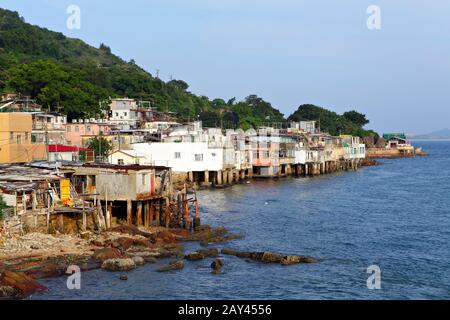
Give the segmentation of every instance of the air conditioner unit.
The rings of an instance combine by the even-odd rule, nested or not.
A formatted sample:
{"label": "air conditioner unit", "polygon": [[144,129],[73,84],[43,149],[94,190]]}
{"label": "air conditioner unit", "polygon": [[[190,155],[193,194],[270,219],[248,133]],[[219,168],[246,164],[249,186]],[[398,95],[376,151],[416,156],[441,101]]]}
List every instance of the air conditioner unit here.
{"label": "air conditioner unit", "polygon": [[72,123],[76,123],[74,124],[78,123],[78,120],[77,119],[73,119],[72,122]]}
{"label": "air conditioner unit", "polygon": [[79,119],[79,123],[81,124],[85,122],[84,121],[83,119]]}
{"label": "air conditioner unit", "polygon": [[96,119],[95,118],[91,118],[90,121],[92,123],[96,123]]}

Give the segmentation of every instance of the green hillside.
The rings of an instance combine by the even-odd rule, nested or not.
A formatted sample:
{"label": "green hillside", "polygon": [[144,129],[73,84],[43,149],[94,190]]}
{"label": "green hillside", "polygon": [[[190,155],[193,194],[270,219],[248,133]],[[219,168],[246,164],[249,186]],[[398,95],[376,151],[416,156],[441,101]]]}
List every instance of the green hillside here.
{"label": "green hillside", "polygon": [[94,115],[100,111],[99,101],[107,101],[109,97],[126,97],[151,101],[152,105],[162,111],[174,111],[181,120],[201,118],[208,125],[222,125],[226,127],[247,127],[260,125],[267,119],[274,121],[283,121],[283,115],[269,104],[257,97],[251,96],[244,101],[235,103],[234,99],[227,102],[221,99],[211,101],[208,97],[194,95],[188,91],[188,84],[180,80],[165,82],[155,77],[135,64],[134,61],[126,62],[112,53],[110,48],[103,44],[95,48],[77,39],[68,38],[62,34],[28,24],[16,12],[0,9],[0,90],[19,92],[24,95],[30,95],[43,105],[52,109],[62,107],[70,118]]}
{"label": "green hillside", "polygon": [[[78,39],[69,38],[59,33],[28,24],[18,13],[0,8],[0,91],[14,91],[32,97],[40,104],[52,110],[63,110],[69,118],[94,117],[108,105],[109,97],[126,97],[148,101],[159,110],[174,112],[180,121],[201,119],[205,127],[241,128],[246,129],[263,125],[267,123],[286,122],[285,116],[268,102],[255,95],[250,95],[242,101],[238,101],[234,98],[227,100],[219,98],[211,100],[207,97],[195,95],[188,91],[189,85],[183,80],[162,81],[140,67],[133,61],[127,62],[112,53],[110,48],[105,43],[95,48]],[[365,136],[372,133],[361,128],[368,123],[364,116],[356,112],[348,112],[341,116],[331,111],[311,105],[303,105],[287,120],[320,120],[321,127],[332,134],[344,133]]]}

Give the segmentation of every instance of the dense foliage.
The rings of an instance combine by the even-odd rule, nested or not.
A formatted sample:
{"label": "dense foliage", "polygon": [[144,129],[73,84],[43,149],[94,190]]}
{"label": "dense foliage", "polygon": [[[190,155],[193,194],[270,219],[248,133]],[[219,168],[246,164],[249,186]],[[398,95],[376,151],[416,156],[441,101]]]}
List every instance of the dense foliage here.
{"label": "dense foliage", "polygon": [[96,137],[89,139],[87,146],[89,149],[93,150],[95,155],[96,159],[102,160],[106,159],[113,148],[111,142],[104,138],[102,134],[101,134],[97,137]]}
{"label": "dense foliage", "polygon": [[379,136],[374,131],[362,129],[364,126],[369,123],[365,115],[354,111],[345,112],[342,116],[336,113],[315,105],[308,104],[302,105],[287,119],[290,121],[317,120],[321,130],[329,133],[332,135],[346,134],[363,137],[372,136]]}
{"label": "dense foliage", "polygon": [[[195,95],[188,91],[189,86],[185,81],[179,80],[163,81],[137,66],[134,60],[126,62],[112,53],[110,48],[103,43],[96,49],[80,40],[65,37],[62,33],[53,32],[27,23],[16,12],[0,9],[0,91],[11,91],[30,96],[51,110],[61,110],[67,114],[69,119],[81,117],[93,117],[106,107],[110,97],[126,97],[147,101],[154,107],[161,111],[174,112],[181,121],[202,120],[205,127],[240,128],[246,129],[267,124],[285,122],[284,116],[268,102],[255,95],[250,95],[241,102],[233,98],[227,101],[220,98],[211,100],[207,97]],[[340,116],[333,112],[314,106],[302,106],[288,120],[320,120],[321,126],[332,134],[343,133],[366,135],[371,134],[361,129],[368,122],[362,114],[352,111]]]}

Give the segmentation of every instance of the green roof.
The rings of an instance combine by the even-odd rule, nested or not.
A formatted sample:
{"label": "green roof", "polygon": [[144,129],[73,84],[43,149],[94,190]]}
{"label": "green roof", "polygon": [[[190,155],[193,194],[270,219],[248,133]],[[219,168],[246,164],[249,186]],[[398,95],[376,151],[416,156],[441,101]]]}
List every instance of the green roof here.
{"label": "green roof", "polygon": [[384,140],[396,139],[400,139],[405,140],[407,139],[405,134],[403,133],[384,133],[383,136]]}

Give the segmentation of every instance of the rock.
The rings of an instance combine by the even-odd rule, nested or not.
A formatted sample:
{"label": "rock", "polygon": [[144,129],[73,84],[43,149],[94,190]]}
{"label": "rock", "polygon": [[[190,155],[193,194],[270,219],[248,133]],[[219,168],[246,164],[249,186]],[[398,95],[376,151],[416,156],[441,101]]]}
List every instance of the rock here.
{"label": "rock", "polygon": [[219,250],[217,249],[212,248],[210,249],[204,249],[198,250],[189,254],[185,256],[185,259],[189,261],[195,261],[204,259],[206,257],[217,257],[219,253]]}
{"label": "rock", "polygon": [[174,234],[168,231],[161,231],[156,235],[155,240],[156,242],[169,243],[174,243],[176,242],[176,238]]}
{"label": "rock", "polygon": [[18,297],[20,296],[20,292],[14,288],[10,286],[0,286],[0,299],[3,298],[11,298]]}
{"label": "rock", "polygon": [[125,281],[128,280],[128,276],[126,275],[121,275],[120,277],[120,281],[121,280]]}
{"label": "rock", "polygon": [[268,252],[242,252],[234,250],[228,249],[222,249],[220,253],[227,255],[232,255],[238,257],[266,263],[279,263],[283,265],[289,265],[301,263],[315,263],[320,261],[314,258],[303,256],[298,256],[292,255],[288,256],[282,255],[278,253]]}
{"label": "rock", "polygon": [[211,268],[214,270],[212,272],[215,274],[221,273],[220,272],[223,265],[223,260],[221,259],[215,259],[211,264]]}
{"label": "rock", "polygon": [[144,236],[145,238],[149,238],[153,235],[152,234],[145,232],[144,232],[140,230],[136,227],[134,226],[122,225],[111,229],[112,232],[115,232],[128,234],[133,236],[138,235]]}
{"label": "rock", "polygon": [[174,270],[179,270],[184,268],[184,261],[182,260],[177,260],[169,263],[169,265],[162,267],[157,270],[159,272],[164,272]]}
{"label": "rock", "polygon": [[140,266],[145,265],[145,261],[144,258],[143,258],[139,256],[133,256],[132,259],[134,262],[136,266]]}
{"label": "rock", "polygon": [[136,268],[136,265],[132,258],[125,258],[123,259],[109,259],[103,262],[101,268],[108,271],[127,271],[132,270]]}
{"label": "rock", "polygon": [[260,253],[257,253],[254,260],[261,261],[267,263],[281,263],[282,259],[283,259],[283,255],[275,253],[269,252],[264,252],[261,256]]}
{"label": "rock", "polygon": [[146,263],[153,263],[157,262],[156,256],[159,255],[156,253],[147,251],[143,251],[141,252],[135,252],[134,251],[133,256],[138,257],[142,257]]}
{"label": "rock", "polygon": [[125,251],[132,247],[134,243],[134,239],[125,237],[115,239],[112,243],[112,246],[123,251]]}
{"label": "rock", "polygon": [[189,261],[196,261],[204,259],[205,256],[202,254],[196,251],[196,252],[189,253],[189,254],[185,256],[185,259]]}
{"label": "rock", "polygon": [[183,258],[184,256],[184,248],[178,245],[168,245],[161,248],[159,248],[158,253],[155,257],[159,259],[164,258]]}
{"label": "rock", "polygon": [[33,250],[38,250],[41,248],[37,245],[32,245],[29,247]]}
{"label": "rock", "polygon": [[7,295],[15,292],[15,296],[25,297],[33,293],[38,292],[45,292],[49,290],[46,287],[40,284],[33,278],[23,273],[8,271],[3,271],[0,277],[0,287],[3,287],[1,294]]}
{"label": "rock", "polygon": [[118,249],[114,248],[104,248],[95,251],[93,256],[96,260],[103,261],[101,262],[111,259],[123,258],[121,253]]}
{"label": "rock", "polygon": [[241,258],[251,258],[251,253],[249,252],[240,252],[235,250],[227,249],[223,249],[222,248],[221,253],[227,255],[232,255]]}
{"label": "rock", "polygon": [[91,237],[92,233],[88,231],[84,232],[82,232],[80,233],[80,237],[85,240],[89,240]]}

